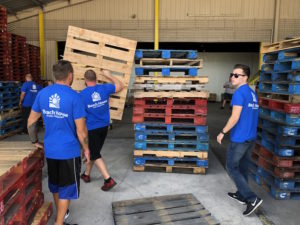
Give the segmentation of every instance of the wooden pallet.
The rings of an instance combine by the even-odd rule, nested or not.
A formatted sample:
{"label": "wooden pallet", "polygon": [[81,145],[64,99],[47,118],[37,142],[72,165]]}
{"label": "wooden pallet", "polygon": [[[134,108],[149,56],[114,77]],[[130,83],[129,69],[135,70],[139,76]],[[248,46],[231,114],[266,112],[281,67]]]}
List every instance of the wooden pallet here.
{"label": "wooden pallet", "polygon": [[142,58],[139,63],[141,67],[142,66],[170,66],[174,67],[179,66],[191,66],[199,68],[203,68],[203,60],[201,59],[193,59],[195,60],[187,59],[179,59],[173,58],[169,59],[157,58]]}
{"label": "wooden pallet", "polygon": [[182,194],[180,195],[173,195],[139,199],[115,202],[112,203],[112,207],[114,220],[116,225],[148,225],[152,224],[163,225],[190,225],[194,224],[209,225],[215,225],[219,224],[206,208],[191,194]]}
{"label": "wooden pallet", "polygon": [[9,137],[13,136],[22,132],[23,130],[23,128],[19,128],[19,129],[9,132],[3,135],[0,135],[0,140],[2,140]]}
{"label": "wooden pallet", "polygon": [[51,216],[53,212],[52,203],[48,202],[45,202],[36,213],[31,224],[32,225],[47,225],[48,221]]}
{"label": "wooden pallet", "polygon": [[298,47],[299,49],[300,45],[300,38],[294,38],[296,39],[284,40],[286,41],[277,42],[269,44],[267,44],[263,45],[261,49],[261,53],[266,54],[264,53],[276,52],[282,50],[290,49]]}
{"label": "wooden pallet", "polygon": [[267,98],[279,101],[283,103],[300,103],[300,95],[290,95],[286,94],[272,93],[261,93],[260,91],[259,96],[260,97]]}
{"label": "wooden pallet", "polygon": [[187,164],[183,164],[171,166],[165,163],[147,163],[143,166],[133,166],[133,170],[137,172],[151,171],[160,172],[172,173],[174,172],[185,173],[190,172],[188,173],[199,174],[205,174],[206,172],[206,168],[204,167],[198,167]]}
{"label": "wooden pallet", "polygon": [[150,83],[157,83],[164,84],[168,83],[183,84],[207,84],[209,80],[207,76],[188,77],[171,77],[173,78],[167,77],[161,77],[156,76],[152,77],[146,76],[137,76],[135,79],[135,83],[143,84]]}
{"label": "wooden pallet", "polygon": [[133,90],[137,90],[152,91],[150,90],[157,91],[199,91],[204,90],[205,86],[206,85],[198,84],[134,84],[132,88]]}
{"label": "wooden pallet", "polygon": [[179,151],[166,151],[148,150],[134,150],[134,156],[140,156],[138,157],[149,156],[164,157],[175,158],[194,157],[202,159],[207,159],[208,157],[208,152],[202,152],[204,151],[199,152]]}
{"label": "wooden pallet", "polygon": [[74,81],[72,88],[79,91],[85,88],[84,83],[84,72],[89,69],[93,69],[96,73],[99,82],[107,82],[108,80],[104,79],[101,74],[101,69],[106,69],[111,71],[113,75],[120,79],[124,83],[125,87],[122,91],[112,96],[110,102],[110,114],[112,119],[121,120],[122,118],[131,73],[133,64],[135,51],[137,42],[131,40],[79,28],[71,26],[69,26],[64,55],[64,59],[71,61],[74,68]]}
{"label": "wooden pallet", "polygon": [[198,92],[196,91],[184,92],[176,92],[172,91],[166,92],[155,92],[151,91],[147,92],[139,91],[135,91],[134,96],[134,98],[208,98],[209,94],[210,93],[206,91],[202,91]]}

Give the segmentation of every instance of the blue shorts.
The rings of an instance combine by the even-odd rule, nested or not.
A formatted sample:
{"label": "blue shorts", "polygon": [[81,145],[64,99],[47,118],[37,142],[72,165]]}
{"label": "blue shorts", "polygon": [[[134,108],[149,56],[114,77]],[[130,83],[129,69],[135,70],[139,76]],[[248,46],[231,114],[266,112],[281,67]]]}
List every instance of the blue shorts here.
{"label": "blue shorts", "polygon": [[67,199],[65,200],[77,199],[79,198],[80,186],[81,157],[77,157],[75,158],[63,160],[47,158],[48,174],[48,182],[49,190],[53,193],[58,193],[59,199]]}

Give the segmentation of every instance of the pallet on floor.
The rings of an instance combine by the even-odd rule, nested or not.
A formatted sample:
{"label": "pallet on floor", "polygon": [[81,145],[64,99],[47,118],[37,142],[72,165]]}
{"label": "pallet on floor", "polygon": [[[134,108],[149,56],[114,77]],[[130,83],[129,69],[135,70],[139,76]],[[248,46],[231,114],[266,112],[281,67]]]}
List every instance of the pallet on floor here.
{"label": "pallet on floor", "polygon": [[135,60],[138,60],[144,58],[159,58],[168,59],[172,58],[183,59],[196,59],[198,56],[198,54],[196,50],[166,50],[162,49],[158,50],[148,49],[137,49],[135,53]]}
{"label": "pallet on floor", "polygon": [[115,202],[112,203],[112,206],[114,221],[116,225],[123,225],[127,224],[134,225],[148,225],[152,224],[163,225],[177,225],[192,224],[211,225],[215,225],[219,224],[206,208],[191,194],[183,194],[181,195],[173,195],[139,199]]}
{"label": "pallet on floor", "polygon": [[148,150],[134,150],[134,157],[149,157],[168,158],[187,158],[189,157],[203,159],[208,159],[208,152],[204,151],[172,151],[152,150],[146,149]]}
{"label": "pallet on floor", "polygon": [[68,31],[66,45],[64,53],[64,59],[71,61],[74,68],[74,84],[72,87],[76,90],[82,90],[84,84],[83,77],[85,71],[89,69],[94,69],[97,75],[98,80],[102,78],[101,74],[101,69],[106,69],[111,71],[113,76],[119,77],[126,87],[121,92],[114,95],[115,97],[110,97],[111,117],[112,119],[121,120],[125,104],[126,96],[130,79],[131,71],[134,59],[134,55],[137,42],[127,39],[113,36],[92,31],[71,26],[69,26]]}
{"label": "pallet on floor", "polygon": [[[152,91],[147,92],[139,91],[135,91],[134,96],[134,98],[205,98],[207,99],[209,95],[209,92],[205,91],[197,91],[183,92],[185,91],[179,92],[170,91],[168,92],[165,91],[161,92],[150,92]],[[300,103],[300,100],[299,101]]]}
{"label": "pallet on floor", "polygon": [[183,167],[186,165],[192,166],[195,167],[202,167],[207,168],[208,166],[208,161],[207,159],[191,158],[176,158],[158,157],[160,158],[154,157],[134,157],[134,165],[137,166],[143,166],[151,164],[166,164],[169,166],[176,166]]}
{"label": "pallet on floor", "polygon": [[207,99],[203,98],[137,98],[139,99],[134,99],[134,105],[136,106],[147,107],[145,106],[150,107],[157,108],[158,106],[163,107],[168,107],[175,106],[179,108],[184,108],[203,107],[207,107]]}
{"label": "pallet on floor", "polygon": [[209,149],[209,143],[206,141],[157,141],[135,141],[134,144],[135,148],[141,150],[153,149],[156,150],[162,150],[181,151],[208,151]]}
{"label": "pallet on floor", "polygon": [[206,126],[189,125],[181,124],[166,124],[148,123],[136,123],[138,124],[134,124],[134,130],[136,131],[140,131],[145,132],[150,134],[154,132],[154,133],[159,132],[164,132],[178,134],[186,134],[203,133],[207,133],[208,131],[208,127]]}

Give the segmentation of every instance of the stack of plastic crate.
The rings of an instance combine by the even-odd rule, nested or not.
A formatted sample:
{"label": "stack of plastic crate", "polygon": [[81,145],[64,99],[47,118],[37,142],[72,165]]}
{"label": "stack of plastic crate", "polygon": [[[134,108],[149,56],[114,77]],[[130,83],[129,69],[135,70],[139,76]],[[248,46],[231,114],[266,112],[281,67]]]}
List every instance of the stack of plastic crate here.
{"label": "stack of plastic crate", "polygon": [[198,76],[198,71],[203,65],[202,59],[198,59],[197,52],[192,50],[137,50],[135,55],[136,63],[136,77],[134,87],[134,98],[133,119],[135,134],[134,167],[134,171],[144,171],[150,169],[162,169],[167,172],[182,171],[188,170],[194,173],[205,173],[208,163],[209,138],[206,125],[207,105],[208,92],[204,91],[204,86],[208,81],[208,77]]}
{"label": "stack of plastic crate", "polygon": [[300,160],[300,147],[299,143],[300,137],[300,72],[300,65],[299,61],[300,53],[300,39],[296,39],[276,43],[263,47],[264,54],[260,77],[259,90],[259,103],[260,107],[259,112],[258,139],[254,150],[252,154],[252,160],[254,163],[249,170],[257,184],[264,186],[275,199],[300,199],[300,190],[299,186],[300,182],[299,176],[300,172],[299,164]]}

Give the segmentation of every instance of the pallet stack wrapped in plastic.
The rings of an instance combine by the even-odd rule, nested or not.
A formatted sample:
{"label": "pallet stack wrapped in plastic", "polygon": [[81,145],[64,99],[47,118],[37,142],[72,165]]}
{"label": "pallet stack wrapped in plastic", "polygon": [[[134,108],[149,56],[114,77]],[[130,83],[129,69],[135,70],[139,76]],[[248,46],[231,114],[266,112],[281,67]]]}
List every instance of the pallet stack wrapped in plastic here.
{"label": "pallet stack wrapped in plastic", "polygon": [[29,71],[32,76],[34,81],[40,84],[42,83],[41,77],[40,62],[40,48],[36,46],[28,44],[27,45],[29,56]]}
{"label": "pallet stack wrapped in plastic", "polygon": [[5,138],[16,134],[22,131],[21,125],[22,121],[21,116],[21,112],[18,105],[20,96],[20,82],[8,81],[0,81],[0,140]]}
{"label": "pallet stack wrapped in plastic", "polygon": [[5,8],[1,6],[0,7],[0,80],[11,80],[12,78],[12,68],[11,49],[11,37],[9,33],[7,33],[7,12]]}
{"label": "pallet stack wrapped in plastic", "polygon": [[136,78],[133,86],[134,92],[134,97],[133,120],[135,133],[134,166],[134,171],[144,171],[150,169],[163,169],[164,172],[187,171],[194,173],[205,173],[208,166],[208,158],[209,142],[208,129],[206,125],[207,105],[208,92],[204,90],[204,86],[208,81],[208,77],[198,76],[198,69],[202,68],[203,61],[199,59],[196,51],[190,50],[137,50],[135,55],[136,65]]}
{"label": "pallet stack wrapped in plastic", "polygon": [[15,225],[17,224],[22,225],[46,225],[52,213],[52,203],[44,203],[44,195],[42,192],[42,168],[44,164],[44,157],[43,152],[39,149],[35,149],[30,142],[2,142],[0,144],[0,220],[0,225]]}
{"label": "pallet stack wrapped in plastic", "polygon": [[292,40],[284,41],[267,45],[262,48],[264,55],[259,82],[259,103],[260,107],[259,112],[258,136],[256,145],[251,157],[254,164],[251,163],[250,172],[256,183],[262,186],[276,199],[300,199],[300,191],[299,187],[300,181],[299,177],[300,171],[299,165],[300,159],[300,148],[299,144],[300,136],[300,66],[299,60],[300,52],[300,39],[294,39]]}

